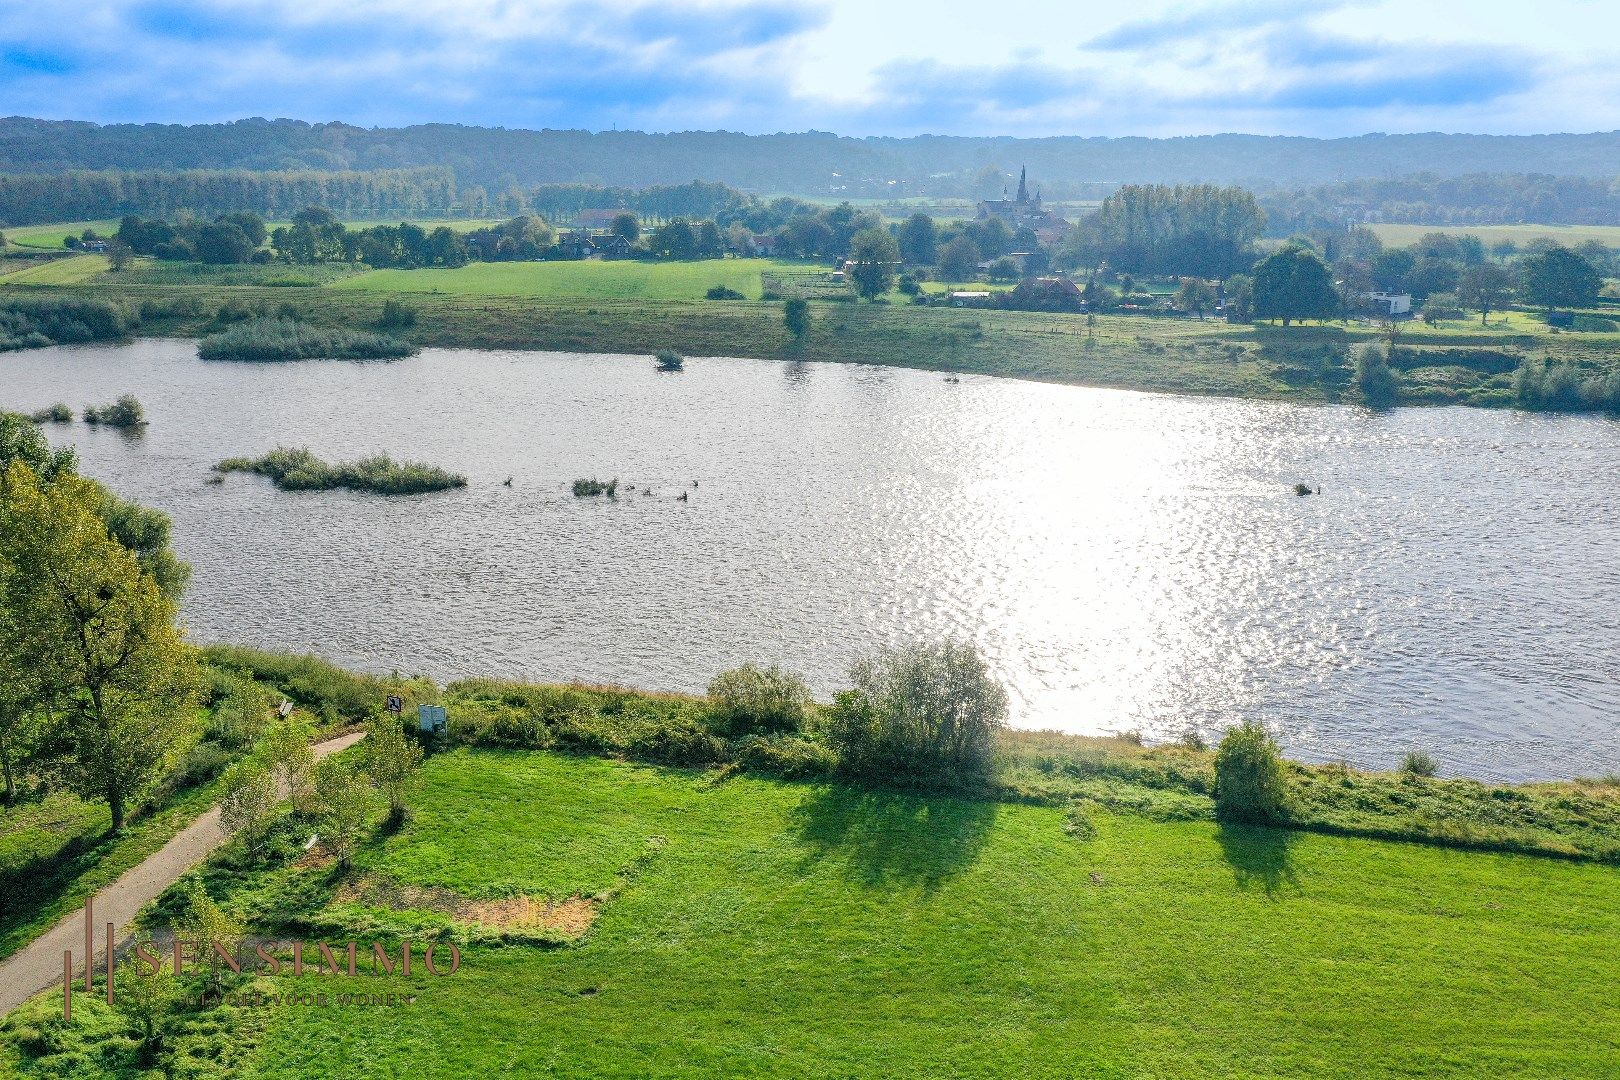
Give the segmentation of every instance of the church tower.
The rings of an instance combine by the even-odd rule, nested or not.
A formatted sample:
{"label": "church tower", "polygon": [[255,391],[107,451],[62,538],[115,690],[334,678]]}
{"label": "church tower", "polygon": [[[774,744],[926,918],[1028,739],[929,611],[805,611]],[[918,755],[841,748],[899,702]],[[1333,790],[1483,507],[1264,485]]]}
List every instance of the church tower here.
{"label": "church tower", "polygon": [[1020,205],[1028,202],[1026,167],[1021,165],[1019,182],[1017,192],[1016,200]]}

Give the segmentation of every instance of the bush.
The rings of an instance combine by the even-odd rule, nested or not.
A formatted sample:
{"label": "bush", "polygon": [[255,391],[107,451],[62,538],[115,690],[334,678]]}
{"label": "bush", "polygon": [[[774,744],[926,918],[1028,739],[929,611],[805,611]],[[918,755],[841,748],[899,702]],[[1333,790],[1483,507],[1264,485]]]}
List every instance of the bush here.
{"label": "bush", "polygon": [[70,423],[73,418],[73,413],[69,406],[64,403],[58,403],[33,413],[30,418],[32,422],[37,424],[50,423]]}
{"label": "bush", "polygon": [[40,297],[9,299],[0,304],[0,351],[60,344],[124,339],[138,322],[124,307],[105,301]]}
{"label": "bush", "polygon": [[211,645],[203,649],[204,659],[213,667],[270,685],[291,701],[331,723],[360,721],[370,716],[381,703],[386,691],[382,683],[372,677],[354,674],[315,656],[286,654],[237,646]]}
{"label": "bush", "polygon": [[809,689],[801,678],[774,665],[766,668],[746,663],[741,667],[718,675],[709,685],[708,694],[712,701],[715,731],[729,738],[803,731],[812,702]]}
{"label": "bush", "polygon": [[708,300],[745,300],[744,294],[723,285],[715,285],[707,290],[705,295]]}
{"label": "bush", "polygon": [[577,497],[591,497],[605,494],[610,498],[616,496],[617,479],[606,482],[594,479],[576,479],[573,483],[572,488],[573,494]]}
{"label": "bush", "polygon": [[216,671],[210,713],[205,725],[205,737],[226,748],[237,749],[251,745],[269,726],[270,706],[263,689],[252,681],[232,672]]}
{"label": "bush", "polygon": [[1263,726],[1253,722],[1245,722],[1229,731],[1220,743],[1215,761],[1217,815],[1224,820],[1258,824],[1276,823],[1282,819],[1286,801],[1284,766],[1277,745]]}
{"label": "bush", "polygon": [[385,302],[382,313],[377,324],[380,329],[404,329],[414,326],[416,322],[416,312],[399,301],[394,299],[390,299]]}
{"label": "bush", "polygon": [[947,642],[915,645],[858,662],[850,670],[855,689],[839,694],[828,717],[827,736],[844,772],[902,786],[939,787],[970,787],[988,780],[995,734],[1005,723],[1008,705],[1006,691],[991,677],[981,653],[970,644]]}
{"label": "bush", "polygon": [[1393,404],[1398,394],[1398,381],[1379,346],[1369,344],[1362,347],[1356,352],[1354,384],[1363,402],[1372,407],[1386,407]]}
{"label": "bush", "polygon": [[328,490],[340,488],[385,495],[406,495],[447,490],[466,486],[466,477],[421,463],[396,462],[386,454],[373,455],[351,463],[327,464],[307,449],[278,448],[258,459],[234,458],[223,460],[214,467],[217,472],[251,472],[270,477],[277,487],[284,490]]}
{"label": "bush", "polygon": [[1429,754],[1420,750],[1413,750],[1406,753],[1401,764],[1400,771],[1406,775],[1429,778],[1435,777],[1438,772],[1438,762]]}
{"label": "bush", "polygon": [[737,765],[748,771],[773,775],[788,779],[814,779],[828,776],[836,769],[837,757],[829,747],[799,736],[785,735],[748,735],[732,745],[732,756]]}
{"label": "bush", "polygon": [[261,362],[324,358],[341,359],[396,359],[414,354],[415,347],[406,342],[379,334],[318,327],[287,317],[267,318],[254,318],[204,338],[199,345],[198,354],[202,359]]}
{"label": "bush", "polygon": [[659,371],[681,371],[684,367],[684,358],[677,352],[667,349],[660,349],[655,354],[655,364]]}
{"label": "bush", "polygon": [[100,407],[86,406],[83,417],[86,422],[93,425],[103,425],[116,428],[131,428],[146,424],[143,406],[133,395],[124,394],[112,404]]}
{"label": "bush", "polygon": [[1517,402],[1522,408],[1554,411],[1620,411],[1620,371],[1589,374],[1575,365],[1566,363],[1535,363],[1527,361],[1515,372],[1514,389]]}

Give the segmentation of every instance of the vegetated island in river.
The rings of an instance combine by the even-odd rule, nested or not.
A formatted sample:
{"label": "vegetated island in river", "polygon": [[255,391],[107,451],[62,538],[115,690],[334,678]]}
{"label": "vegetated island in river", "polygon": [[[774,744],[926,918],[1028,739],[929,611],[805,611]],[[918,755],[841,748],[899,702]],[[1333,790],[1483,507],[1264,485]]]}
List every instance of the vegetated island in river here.
{"label": "vegetated island in river", "polygon": [[204,338],[199,345],[199,356],[205,360],[227,360],[261,362],[309,359],[397,359],[417,352],[415,345],[390,336],[367,332],[317,326],[291,318],[267,317],[254,319]]}
{"label": "vegetated island in river", "polygon": [[352,463],[328,464],[317,457],[308,449],[278,448],[257,459],[242,457],[226,459],[213,466],[217,473],[246,472],[267,476],[282,490],[328,490],[340,488],[385,495],[408,495],[465,487],[467,482],[464,476],[422,463],[393,461],[386,453],[369,456]]}

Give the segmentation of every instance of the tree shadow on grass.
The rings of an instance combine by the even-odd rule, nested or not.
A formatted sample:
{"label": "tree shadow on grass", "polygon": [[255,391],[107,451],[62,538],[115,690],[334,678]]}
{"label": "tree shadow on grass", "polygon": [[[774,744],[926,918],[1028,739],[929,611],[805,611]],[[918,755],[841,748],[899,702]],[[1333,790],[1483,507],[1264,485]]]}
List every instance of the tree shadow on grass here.
{"label": "tree shadow on grass", "polygon": [[1275,899],[1278,892],[1284,889],[1295,892],[1300,888],[1291,864],[1290,849],[1297,836],[1291,830],[1225,823],[1221,823],[1217,834],[1223,857],[1231,867],[1239,887],[1245,889],[1255,886],[1262,888],[1268,898]]}
{"label": "tree shadow on grass", "polygon": [[914,887],[931,893],[975,862],[986,844],[998,810],[994,802],[835,786],[819,788],[797,808],[801,844],[808,850],[801,869],[807,870],[831,855],[845,860],[850,874],[867,887]]}

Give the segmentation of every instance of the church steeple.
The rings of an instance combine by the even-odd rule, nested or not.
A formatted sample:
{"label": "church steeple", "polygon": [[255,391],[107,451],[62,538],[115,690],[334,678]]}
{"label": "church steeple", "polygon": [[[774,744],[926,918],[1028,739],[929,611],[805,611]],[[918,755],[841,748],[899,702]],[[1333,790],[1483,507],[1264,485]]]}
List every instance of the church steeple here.
{"label": "church steeple", "polygon": [[1028,199],[1026,168],[1021,165],[1019,182],[1017,192],[1016,201],[1021,204],[1026,203]]}

